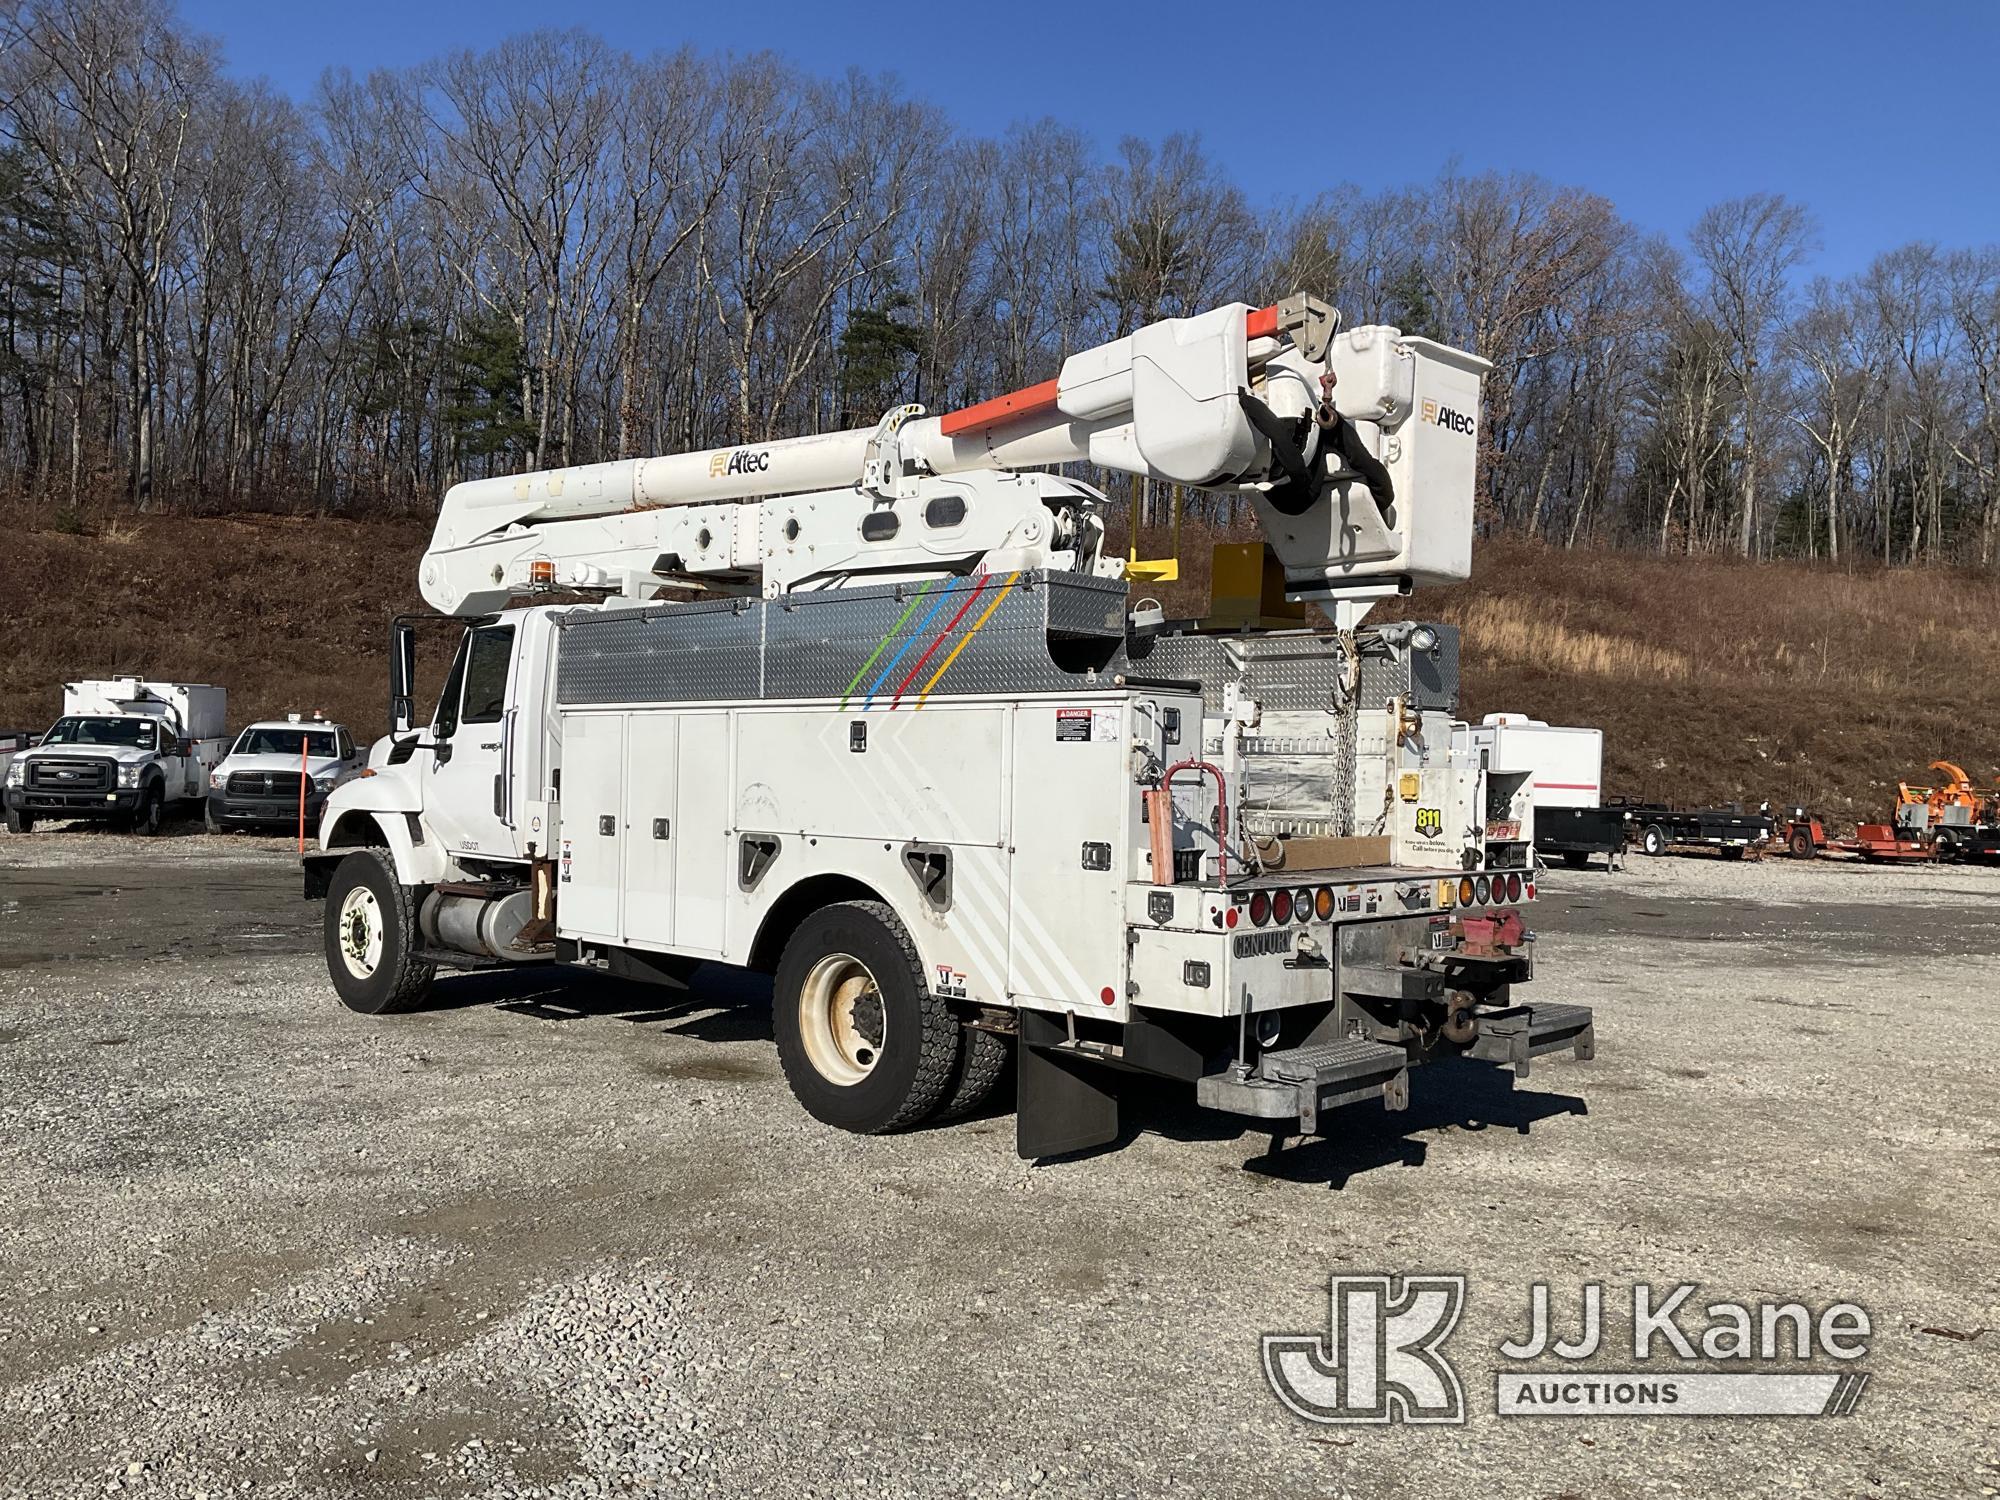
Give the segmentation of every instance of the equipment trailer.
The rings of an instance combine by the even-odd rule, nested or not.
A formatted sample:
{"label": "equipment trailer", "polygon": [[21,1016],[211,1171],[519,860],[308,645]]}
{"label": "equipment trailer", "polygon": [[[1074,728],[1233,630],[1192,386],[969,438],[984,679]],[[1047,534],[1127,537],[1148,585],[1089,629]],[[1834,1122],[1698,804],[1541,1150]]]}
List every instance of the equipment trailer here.
{"label": "equipment trailer", "polygon": [[1727,858],[1740,859],[1771,844],[1776,825],[1766,810],[1747,814],[1739,808],[1676,809],[1659,804],[1613,800],[1606,805],[1620,810],[1630,828],[1637,828],[1639,846],[1647,855],[1658,855],[1685,848],[1700,847],[1712,848]]}
{"label": "equipment trailer", "polygon": [[[932,419],[903,407],[870,430],[460,484],[448,492],[419,578],[427,601],[466,626],[436,711],[420,730],[410,696],[414,621],[397,621],[391,649],[392,732],[328,799],[305,891],[323,899],[328,969],[345,1004],[374,1015],[417,1005],[438,969],[547,961],[682,986],[701,961],[772,971],[777,1051],[794,1094],[822,1122],[871,1133],[970,1111],[1018,1056],[1018,1149],[1029,1158],[1091,1148],[1116,1138],[1118,1076],[1138,1071],[1186,1081],[1204,1104],[1314,1134],[1328,1108],[1367,1098],[1404,1106],[1412,1065],[1463,1054],[1527,1069],[1534,1056],[1593,1050],[1589,1010],[1522,1000],[1532,969],[1532,809],[1524,777],[1489,771],[1451,746],[1458,639],[1442,625],[1364,625],[1371,603],[1468,574],[1480,360],[1382,327],[1342,331],[1324,304],[1298,297],[1160,323],[1069,359],[1047,384]],[[1130,605],[1121,560],[1103,552],[1102,493],[1044,467],[1073,462],[1247,496],[1293,600],[1324,603],[1337,629],[1202,633]],[[556,589],[601,593],[597,604],[508,607],[515,597]],[[667,582],[716,593],[690,603],[652,602]]]}

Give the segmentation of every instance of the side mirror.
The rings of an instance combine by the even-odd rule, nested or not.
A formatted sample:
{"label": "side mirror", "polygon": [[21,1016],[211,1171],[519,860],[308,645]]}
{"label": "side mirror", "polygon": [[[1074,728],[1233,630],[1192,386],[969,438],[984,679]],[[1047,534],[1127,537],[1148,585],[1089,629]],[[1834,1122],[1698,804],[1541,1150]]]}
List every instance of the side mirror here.
{"label": "side mirror", "polygon": [[194,741],[188,737],[182,737],[177,743],[176,755],[181,758],[190,758],[194,752]]}
{"label": "side mirror", "polygon": [[416,645],[414,631],[407,622],[398,620],[392,627],[390,658],[390,731],[393,736],[408,733],[419,727],[414,723],[413,688],[416,664]]}

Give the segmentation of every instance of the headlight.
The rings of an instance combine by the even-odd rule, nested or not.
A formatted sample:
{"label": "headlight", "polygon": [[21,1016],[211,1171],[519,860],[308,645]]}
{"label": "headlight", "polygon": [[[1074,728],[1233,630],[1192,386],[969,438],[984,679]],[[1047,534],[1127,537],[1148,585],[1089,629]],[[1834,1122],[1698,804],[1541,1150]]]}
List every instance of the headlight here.
{"label": "headlight", "polygon": [[226,781],[219,767],[210,771],[207,779],[210,790],[223,790]]}
{"label": "headlight", "polygon": [[134,788],[139,784],[142,767],[137,764],[119,766],[118,772],[118,785],[122,788]]}
{"label": "headlight", "polygon": [[321,794],[329,793],[340,779],[337,773],[313,777],[313,784],[316,791]]}
{"label": "headlight", "polygon": [[6,772],[5,785],[11,787],[22,785],[24,781],[26,765],[25,761],[18,758],[10,762]]}

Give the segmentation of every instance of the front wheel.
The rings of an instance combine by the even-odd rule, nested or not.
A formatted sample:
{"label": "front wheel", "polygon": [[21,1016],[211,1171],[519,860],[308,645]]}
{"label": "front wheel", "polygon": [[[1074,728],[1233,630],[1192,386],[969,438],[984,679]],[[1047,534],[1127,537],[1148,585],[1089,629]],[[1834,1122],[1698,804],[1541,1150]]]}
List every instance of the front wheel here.
{"label": "front wheel", "polygon": [[26,834],[32,832],[34,825],[34,818],[25,812],[9,809],[4,816],[7,830],[14,834]]}
{"label": "front wheel", "polygon": [[165,820],[165,806],[163,792],[157,783],[145,790],[140,807],[131,820],[130,830],[133,834],[144,837],[153,837],[159,834]]}
{"label": "front wheel", "polygon": [[852,901],[823,908],[805,920],[787,944],[777,970],[774,991],[774,1033],[781,1064],[794,1096],[814,1119],[858,1134],[876,1134],[912,1127],[933,1113],[952,1089],[959,1056],[960,1028],[957,1018],[929,991],[915,946],[889,906],[875,901]]}
{"label": "front wheel", "polygon": [[356,1012],[369,1015],[397,1014],[414,1008],[426,996],[435,976],[435,964],[418,960],[420,937],[416,889],[400,884],[387,852],[369,847],[349,853],[334,870],[323,911],[324,948],[331,981],[344,1004]]}

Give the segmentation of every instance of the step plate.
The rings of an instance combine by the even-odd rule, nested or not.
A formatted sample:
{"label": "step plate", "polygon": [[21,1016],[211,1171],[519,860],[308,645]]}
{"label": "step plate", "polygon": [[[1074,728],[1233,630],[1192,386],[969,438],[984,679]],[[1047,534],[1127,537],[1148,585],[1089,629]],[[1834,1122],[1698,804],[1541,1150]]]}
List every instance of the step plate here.
{"label": "step plate", "polygon": [[1309,1135],[1318,1133],[1318,1117],[1321,1111],[1379,1096],[1387,1109],[1407,1108],[1409,1056],[1404,1047],[1362,1039],[1342,1039],[1264,1053],[1253,1076],[1266,1083],[1290,1087],[1295,1091],[1300,1131]]}
{"label": "step plate", "polygon": [[1513,1066],[1516,1078],[1527,1078],[1532,1057],[1563,1050],[1573,1050],[1578,1060],[1587,1061],[1594,1057],[1594,1024],[1590,1007],[1549,1003],[1540,1003],[1480,1014],[1480,1035],[1467,1052],[1472,1057]]}

